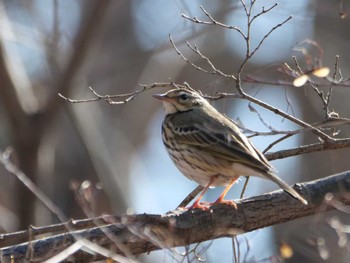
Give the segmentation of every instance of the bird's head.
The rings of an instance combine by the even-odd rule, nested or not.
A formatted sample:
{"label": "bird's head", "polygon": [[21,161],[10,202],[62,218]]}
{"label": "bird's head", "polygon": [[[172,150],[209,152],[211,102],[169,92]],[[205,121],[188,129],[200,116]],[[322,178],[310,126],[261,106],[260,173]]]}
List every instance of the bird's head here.
{"label": "bird's head", "polygon": [[171,114],[177,112],[182,112],[202,107],[209,103],[201,95],[196,92],[185,89],[173,89],[163,94],[157,94],[152,96],[162,101],[166,112],[166,114]]}

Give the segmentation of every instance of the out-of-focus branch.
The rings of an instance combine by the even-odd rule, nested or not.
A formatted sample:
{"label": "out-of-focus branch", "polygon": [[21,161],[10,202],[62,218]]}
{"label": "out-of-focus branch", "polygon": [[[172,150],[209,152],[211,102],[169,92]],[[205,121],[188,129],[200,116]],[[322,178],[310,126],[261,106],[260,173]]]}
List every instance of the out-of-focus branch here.
{"label": "out-of-focus branch", "polygon": [[[21,106],[20,99],[25,100],[25,96],[20,97],[15,92],[15,87],[6,68],[3,53],[0,56],[0,80],[2,84],[0,87],[0,99],[10,118],[9,123],[13,132],[13,145],[17,154],[19,166],[34,183],[36,183],[35,173],[37,172],[37,153],[40,142],[47,127],[51,122],[55,115],[63,104],[57,97],[55,92],[46,102],[45,107],[36,112],[25,112]],[[95,1],[92,5],[87,5],[92,8],[83,19],[79,30],[73,44],[74,48],[69,62],[61,75],[57,77],[57,84],[54,88],[58,91],[62,91],[68,93],[72,86],[72,82],[78,71],[79,70],[89,46],[97,29],[104,17],[105,12],[108,8],[110,1]],[[33,222],[31,216],[33,216],[34,206],[33,196],[24,188],[17,189],[18,195],[17,208],[20,220],[21,227],[26,227]],[[30,132],[34,126],[36,132]],[[0,53],[2,51],[0,46]]]}
{"label": "out-of-focus branch", "polygon": [[[9,49],[7,43],[9,39],[13,39],[14,43],[18,41],[18,35],[15,33],[13,24],[8,14],[5,3],[1,0],[0,5],[1,28],[4,28],[0,32],[0,43],[2,51],[1,58],[1,68],[2,74],[7,74],[11,82],[10,86],[0,87],[8,90],[11,86],[11,91],[6,92],[11,94],[11,101],[4,105],[9,106],[17,113],[23,111],[22,116],[34,114],[39,110],[39,101],[36,96],[23,62],[20,56],[19,50],[15,49]],[[18,104],[18,109],[13,108],[15,104]],[[10,117],[14,117],[10,115]]]}
{"label": "out-of-focus branch", "polygon": [[29,178],[14,164],[11,161],[11,154],[12,154],[11,150],[8,150],[4,152],[0,151],[0,165],[2,165],[9,173],[17,178],[17,180],[21,182],[40,202],[51,212],[56,216],[58,220],[62,221],[66,221],[66,218],[61,211]]}
{"label": "out-of-focus branch", "polygon": [[95,34],[104,20],[105,13],[110,3],[111,2],[103,0],[94,2],[92,6],[89,7],[92,11],[87,14],[87,15],[80,24],[81,26],[73,44],[73,50],[72,55],[67,65],[64,70],[57,79],[58,80],[54,88],[55,88],[56,92],[53,92],[47,103],[45,114],[49,119],[52,114],[56,112],[56,109],[62,105],[61,101],[57,99],[57,93],[59,92],[64,94],[68,94],[73,87],[72,82],[85,58],[91,44],[92,44]]}
{"label": "out-of-focus branch", "polygon": [[25,113],[20,104],[17,98],[16,91],[13,83],[8,71],[6,69],[6,64],[4,58],[3,49],[0,43],[0,80],[1,84],[0,89],[0,100],[13,126],[13,131],[17,134],[20,130],[25,117]]}
{"label": "out-of-focus branch", "polygon": [[[0,262],[10,262],[11,258],[17,262],[23,261],[27,255],[31,255],[30,260],[43,260],[57,253],[74,244],[73,233],[90,240],[107,249],[122,254],[118,247],[111,239],[106,237],[106,233],[112,235],[135,255],[155,250],[187,245],[221,237],[228,237],[265,227],[282,223],[342,207],[350,204],[350,171],[314,181],[297,185],[298,190],[309,202],[308,207],[293,199],[286,193],[281,190],[259,196],[244,199],[239,201],[237,210],[228,205],[218,205],[211,207],[209,211],[195,210],[170,212],[165,215],[154,215],[144,214],[109,218],[114,220],[113,224],[53,236],[6,248],[0,250]],[[73,257],[78,261],[88,261],[97,258],[84,250],[78,250]]]}

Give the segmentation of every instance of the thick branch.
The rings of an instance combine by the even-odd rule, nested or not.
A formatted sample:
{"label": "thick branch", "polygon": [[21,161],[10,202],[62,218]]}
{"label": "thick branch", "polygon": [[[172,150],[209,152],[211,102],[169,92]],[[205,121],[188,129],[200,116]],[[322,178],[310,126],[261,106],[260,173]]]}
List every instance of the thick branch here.
{"label": "thick branch", "polygon": [[[197,210],[169,212],[165,215],[151,215],[145,214],[117,217],[112,217],[116,223],[74,232],[74,236],[70,233],[66,233],[7,248],[0,249],[1,262],[11,262],[11,255],[16,262],[24,261],[26,256],[31,255],[31,260],[44,260],[63,250],[74,243],[77,237],[88,239],[103,247],[120,254],[129,256],[144,253],[163,248],[168,248],[187,245],[221,237],[228,237],[265,227],[287,222],[291,220],[338,208],[339,204],[350,205],[350,171],[307,183],[297,185],[297,188],[309,202],[308,206],[303,205],[281,190],[259,196],[244,199],[239,201],[237,210],[227,205],[215,205],[208,211]],[[84,250],[80,250],[74,254],[75,260],[85,262],[97,258]],[[32,248],[28,254],[28,246]]]}

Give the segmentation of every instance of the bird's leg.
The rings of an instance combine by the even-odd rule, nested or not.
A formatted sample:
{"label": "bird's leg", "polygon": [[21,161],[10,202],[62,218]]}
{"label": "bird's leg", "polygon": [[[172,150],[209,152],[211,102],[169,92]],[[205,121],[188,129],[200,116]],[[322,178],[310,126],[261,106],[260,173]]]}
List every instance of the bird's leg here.
{"label": "bird's leg", "polygon": [[237,209],[237,205],[234,201],[230,200],[224,200],[225,197],[227,193],[233,185],[238,179],[240,177],[233,177],[235,178],[231,179],[229,183],[224,190],[217,200],[213,203],[210,205],[218,204],[222,204],[222,203],[231,205],[235,207],[235,209]]}
{"label": "bird's leg", "polygon": [[204,210],[208,210],[208,207],[201,204],[200,202],[202,198],[213,182],[214,178],[211,178],[209,182],[202,191],[198,198],[197,198],[191,206],[186,209],[190,209],[188,210],[193,209],[194,209],[198,208]]}

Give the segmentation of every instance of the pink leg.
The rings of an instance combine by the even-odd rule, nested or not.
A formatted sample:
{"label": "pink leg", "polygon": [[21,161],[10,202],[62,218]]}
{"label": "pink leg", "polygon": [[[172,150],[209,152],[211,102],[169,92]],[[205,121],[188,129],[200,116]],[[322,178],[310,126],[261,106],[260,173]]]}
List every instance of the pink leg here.
{"label": "pink leg", "polygon": [[227,193],[233,185],[238,179],[240,177],[234,177],[226,187],[222,193],[219,197],[212,205],[214,204],[218,204],[222,203],[231,205],[235,207],[235,209],[237,209],[237,205],[234,201],[230,200],[224,200],[225,197]]}
{"label": "pink leg", "polygon": [[200,201],[201,201],[202,198],[211,185],[212,183],[214,178],[211,178],[211,179],[204,189],[203,190],[199,196],[190,207],[186,208],[188,209],[191,210],[189,209],[194,209],[198,208],[204,210],[208,210],[208,207],[206,206],[201,205]]}

